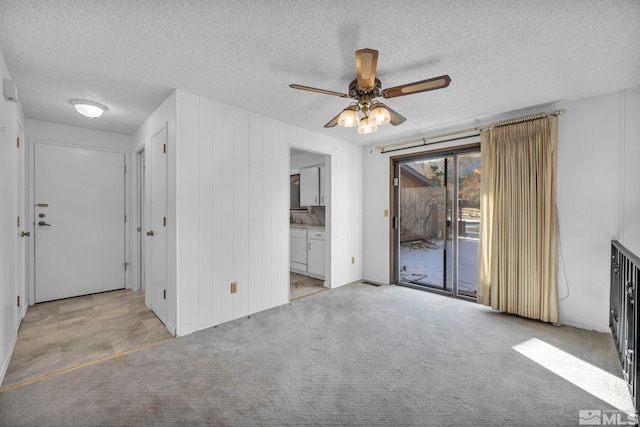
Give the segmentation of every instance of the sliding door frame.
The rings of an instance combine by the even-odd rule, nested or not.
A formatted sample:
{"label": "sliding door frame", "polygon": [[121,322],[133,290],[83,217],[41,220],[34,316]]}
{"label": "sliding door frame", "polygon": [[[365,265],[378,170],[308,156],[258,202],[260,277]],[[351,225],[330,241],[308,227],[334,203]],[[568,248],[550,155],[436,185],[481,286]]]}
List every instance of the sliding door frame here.
{"label": "sliding door frame", "polygon": [[[474,143],[456,147],[451,147],[390,157],[390,204],[391,208],[390,223],[390,283],[394,284],[449,296],[456,298],[475,302],[477,298],[458,293],[458,237],[459,231],[457,226],[458,222],[459,184],[457,155],[474,152],[480,152],[480,141]],[[400,245],[400,228],[399,224],[400,216],[399,208],[400,204],[400,165],[406,163],[417,160],[426,160],[440,158],[445,158],[450,155],[454,160],[452,163],[453,171],[452,175],[455,182],[453,186],[453,204],[451,208],[451,221],[452,245],[451,292],[433,287],[418,285],[400,281],[399,255]],[[448,231],[445,227],[444,244],[444,260],[445,264],[443,276],[444,287],[446,288],[447,271],[446,266],[446,246]],[[446,183],[448,171],[445,171],[445,219],[449,195],[449,191]]]}

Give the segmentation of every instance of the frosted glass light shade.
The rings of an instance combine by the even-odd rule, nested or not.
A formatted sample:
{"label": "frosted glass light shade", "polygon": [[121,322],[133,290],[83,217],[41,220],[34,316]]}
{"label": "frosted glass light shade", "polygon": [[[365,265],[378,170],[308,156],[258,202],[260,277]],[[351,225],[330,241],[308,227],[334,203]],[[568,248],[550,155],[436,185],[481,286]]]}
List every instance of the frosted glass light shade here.
{"label": "frosted glass light shade", "polygon": [[101,116],[107,109],[104,105],[90,101],[80,100],[72,100],[71,102],[74,106],[77,112],[82,115],[88,118],[96,118]]}
{"label": "frosted glass light shade", "polygon": [[352,107],[348,107],[342,111],[338,119],[338,125],[345,127],[354,127],[359,125],[360,120],[356,112]]}
{"label": "frosted glass light shade", "polygon": [[372,110],[368,120],[372,120],[378,125],[382,125],[386,124],[390,122],[390,114],[388,110],[382,106],[377,106]]}
{"label": "frosted glass light shade", "polygon": [[376,132],[378,130],[378,126],[377,125],[374,121],[367,117],[364,117],[360,122],[360,123],[358,127],[358,133],[361,134],[368,134]]}

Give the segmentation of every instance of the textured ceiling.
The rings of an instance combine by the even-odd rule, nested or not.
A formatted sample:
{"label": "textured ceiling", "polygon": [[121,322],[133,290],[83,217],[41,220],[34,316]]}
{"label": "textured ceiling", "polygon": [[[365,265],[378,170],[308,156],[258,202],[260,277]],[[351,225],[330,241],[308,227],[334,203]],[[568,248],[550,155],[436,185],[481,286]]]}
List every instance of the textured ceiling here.
{"label": "textured ceiling", "polygon": [[[343,139],[364,144],[416,137],[430,128],[565,99],[584,97],[640,85],[640,0],[583,1],[571,0],[393,1],[389,2],[337,1],[150,0],[72,1],[0,0],[0,46],[29,118],[130,135],[172,91],[176,88]],[[355,76],[355,49],[370,48],[379,50],[378,75],[385,88],[449,73],[452,80],[449,88],[387,100],[387,104],[408,119],[402,126],[387,125],[371,136],[358,135],[355,129],[323,129],[323,125],[349,104],[347,99],[290,89],[287,84],[296,83],[345,93]],[[86,120],[75,113],[68,101],[77,97],[104,103],[110,110],[100,119]]]}

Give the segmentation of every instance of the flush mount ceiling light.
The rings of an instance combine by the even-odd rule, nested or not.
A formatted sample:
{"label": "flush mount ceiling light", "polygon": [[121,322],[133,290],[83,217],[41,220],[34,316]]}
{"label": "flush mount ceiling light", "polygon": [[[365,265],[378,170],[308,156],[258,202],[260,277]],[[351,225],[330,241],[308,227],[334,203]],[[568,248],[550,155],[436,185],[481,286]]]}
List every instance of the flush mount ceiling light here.
{"label": "flush mount ceiling light", "polygon": [[96,118],[101,116],[107,109],[107,107],[101,104],[92,101],[82,100],[76,100],[78,99],[69,101],[75,108],[78,113],[88,118]]}
{"label": "flush mount ceiling light", "polygon": [[[381,82],[376,76],[378,51],[371,49],[356,50],[356,74],[357,78],[350,83],[348,93],[343,93],[295,84],[288,85],[292,88],[346,98],[350,98],[356,101],[323,126],[329,128],[339,125],[345,127],[357,127],[358,134],[369,134],[377,131],[379,126],[390,123],[394,126],[402,124],[406,119],[391,108],[375,100],[375,98],[382,97],[386,99],[439,89],[447,87],[451,80],[449,76],[445,75],[385,89],[381,88]],[[358,115],[358,111],[363,115],[361,119]]]}

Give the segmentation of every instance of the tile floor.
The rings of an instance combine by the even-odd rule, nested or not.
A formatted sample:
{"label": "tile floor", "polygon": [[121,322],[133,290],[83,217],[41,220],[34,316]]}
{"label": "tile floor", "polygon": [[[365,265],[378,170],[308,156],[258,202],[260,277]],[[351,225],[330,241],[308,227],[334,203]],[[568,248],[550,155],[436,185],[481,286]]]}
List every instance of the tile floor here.
{"label": "tile floor", "polygon": [[173,337],[161,321],[144,305],[144,292],[136,292],[126,289],[37,304],[30,307],[20,326],[17,343],[2,386],[6,387],[80,365],[138,347],[165,340]]}
{"label": "tile floor", "polygon": [[308,296],[309,295],[329,289],[324,287],[324,281],[302,275],[290,271],[290,299],[291,301]]}

